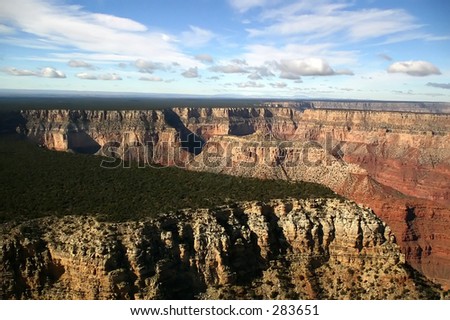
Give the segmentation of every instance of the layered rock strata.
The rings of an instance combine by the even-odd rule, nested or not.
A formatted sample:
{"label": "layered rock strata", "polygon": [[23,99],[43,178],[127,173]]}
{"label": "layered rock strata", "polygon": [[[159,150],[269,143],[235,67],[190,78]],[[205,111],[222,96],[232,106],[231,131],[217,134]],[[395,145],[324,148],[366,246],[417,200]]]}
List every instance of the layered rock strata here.
{"label": "layered rock strata", "polygon": [[1,299],[184,299],[199,298],[228,299],[251,298],[278,299],[402,299],[439,298],[439,292],[417,273],[407,266],[390,230],[372,211],[348,201],[315,199],[311,200],[286,199],[267,202],[244,202],[212,209],[186,210],[165,215],[153,220],[119,223],[98,222],[95,218],[69,216],[61,218],[51,217],[24,222],[18,225],[1,224],[0,248]]}
{"label": "layered rock strata", "polygon": [[161,165],[175,165],[190,169],[256,177],[319,182],[347,197],[369,206],[391,226],[403,251],[412,265],[432,279],[450,287],[450,250],[450,237],[446,231],[450,224],[450,114],[444,114],[316,109],[299,110],[305,106],[300,105],[295,108],[183,108],[131,111],[82,111],[70,110],[24,111],[19,131],[51,149],[101,154]]}

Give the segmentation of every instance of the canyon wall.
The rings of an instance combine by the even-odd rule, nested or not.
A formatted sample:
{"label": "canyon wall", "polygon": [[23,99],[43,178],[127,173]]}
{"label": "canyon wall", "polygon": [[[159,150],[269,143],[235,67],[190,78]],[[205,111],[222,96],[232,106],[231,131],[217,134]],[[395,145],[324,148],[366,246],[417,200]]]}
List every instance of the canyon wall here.
{"label": "canyon wall", "polygon": [[395,111],[421,113],[450,113],[450,103],[444,102],[402,102],[394,101],[390,102],[386,101],[312,101],[310,104],[310,108],[325,109],[337,109],[354,110],[377,111]]}
{"label": "canyon wall", "polygon": [[450,114],[314,109],[300,110],[296,108],[181,108],[133,111],[88,111],[66,110],[22,111],[23,122],[17,130],[51,149],[101,154],[160,165],[175,165],[189,169],[263,178],[313,181],[326,185],[342,195],[371,207],[392,229],[409,263],[432,279],[445,285],[450,286],[450,237],[446,231],[450,223]]}
{"label": "canyon wall", "polygon": [[338,192],[373,208],[381,218],[389,224],[397,236],[397,240],[411,265],[437,281],[450,286],[450,257],[446,248],[450,248],[450,236],[445,229],[450,225],[450,115],[371,112],[355,112],[316,110],[307,110],[304,114],[300,135],[314,135],[314,139],[325,145],[328,138],[340,142],[340,156],[344,165],[355,165],[366,172],[350,176],[351,180],[336,188]]}
{"label": "canyon wall", "polygon": [[0,242],[1,299],[112,299],[250,299],[254,298],[275,299],[420,299],[440,298],[439,291],[419,274],[407,266],[390,230],[370,209],[363,208],[351,202],[334,199],[297,200],[289,199],[266,202],[243,202],[213,209],[185,210],[150,220],[121,223],[98,222],[94,217],[52,217],[1,225]]}

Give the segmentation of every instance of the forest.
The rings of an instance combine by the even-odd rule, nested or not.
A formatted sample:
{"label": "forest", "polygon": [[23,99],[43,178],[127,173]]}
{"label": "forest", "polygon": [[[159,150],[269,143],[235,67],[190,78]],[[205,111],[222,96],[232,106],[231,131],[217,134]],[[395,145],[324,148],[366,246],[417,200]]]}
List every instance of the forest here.
{"label": "forest", "polygon": [[136,165],[126,168],[107,169],[100,166],[103,157],[54,151],[39,147],[20,135],[12,134],[2,134],[0,140],[0,222],[25,220],[50,215],[96,215],[101,219],[109,221],[121,221],[145,218],[186,208],[209,208],[238,201],[252,200],[265,201],[272,199],[291,197],[299,198],[338,197],[333,191],[321,185],[307,182],[293,182],[278,180],[264,180],[200,172],[194,172],[172,167],[150,167],[140,168]]}

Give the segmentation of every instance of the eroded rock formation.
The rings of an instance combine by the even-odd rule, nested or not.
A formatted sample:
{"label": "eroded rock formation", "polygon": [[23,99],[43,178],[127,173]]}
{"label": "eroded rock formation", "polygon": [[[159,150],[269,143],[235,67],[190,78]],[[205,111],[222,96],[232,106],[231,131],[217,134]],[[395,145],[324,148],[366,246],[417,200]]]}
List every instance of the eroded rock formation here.
{"label": "eroded rock formation", "polygon": [[50,217],[25,222],[18,225],[2,224],[0,240],[1,253],[0,258],[1,298],[66,299],[186,299],[197,298],[336,299],[347,298],[378,299],[400,299],[439,298],[439,292],[417,273],[407,266],[390,230],[372,211],[348,201],[315,199],[305,200],[287,199],[268,202],[245,202],[211,209],[187,210],[165,215],[153,220],[119,223],[98,222],[94,217]]}
{"label": "eroded rock formation", "polygon": [[[23,122],[18,129],[48,148],[111,155],[126,159],[163,165],[176,165],[193,170],[201,170],[255,177],[319,182],[349,198],[369,206],[391,227],[410,263],[429,277],[450,287],[450,237],[446,231],[450,225],[450,114],[443,114],[322,109],[330,105],[318,101],[320,109],[299,110],[305,106],[268,108],[180,108],[146,111],[78,111],[74,110],[26,111],[22,112]],[[423,108],[420,104],[412,108]],[[403,104],[399,107],[409,109]]]}

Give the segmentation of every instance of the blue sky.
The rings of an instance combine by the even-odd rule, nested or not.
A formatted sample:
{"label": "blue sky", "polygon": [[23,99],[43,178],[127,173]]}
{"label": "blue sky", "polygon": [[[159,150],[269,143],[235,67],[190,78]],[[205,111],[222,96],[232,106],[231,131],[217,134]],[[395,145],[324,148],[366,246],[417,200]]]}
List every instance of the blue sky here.
{"label": "blue sky", "polygon": [[450,0],[344,0],[340,1],[320,0],[313,1],[253,0],[82,0],[15,0],[0,2],[0,89],[61,90],[219,95],[235,95],[293,98],[297,97],[359,99],[450,101],[450,19],[446,16],[450,10]]}

